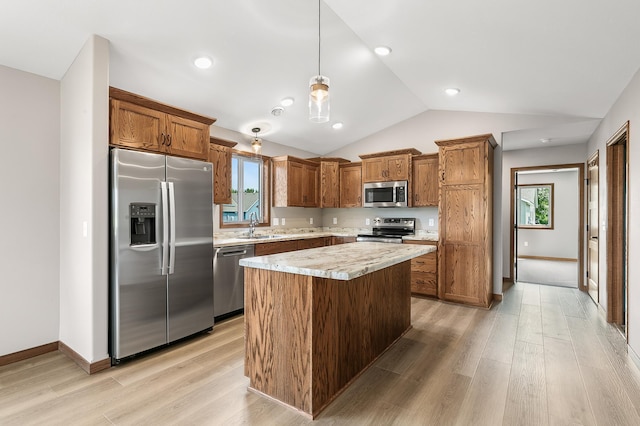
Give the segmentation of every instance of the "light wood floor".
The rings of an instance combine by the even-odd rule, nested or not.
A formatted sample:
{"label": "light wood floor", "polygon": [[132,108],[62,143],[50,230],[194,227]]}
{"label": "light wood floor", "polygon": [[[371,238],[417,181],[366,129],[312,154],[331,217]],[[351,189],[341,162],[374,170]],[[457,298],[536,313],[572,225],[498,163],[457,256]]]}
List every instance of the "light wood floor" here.
{"label": "light wood floor", "polygon": [[[314,423],[320,424],[379,425],[566,425],[570,424],[640,425],[640,373],[626,353],[626,345],[618,331],[604,322],[588,296],[574,289],[516,283],[505,295],[504,301],[488,311],[414,298],[412,302],[413,329],[331,404]],[[243,376],[243,318],[239,317],[217,325],[212,333],[94,375],[89,376],[58,352],[0,368],[0,425],[46,424],[117,425],[163,424],[198,425],[298,425],[312,422],[293,411],[247,391],[248,380]]]}

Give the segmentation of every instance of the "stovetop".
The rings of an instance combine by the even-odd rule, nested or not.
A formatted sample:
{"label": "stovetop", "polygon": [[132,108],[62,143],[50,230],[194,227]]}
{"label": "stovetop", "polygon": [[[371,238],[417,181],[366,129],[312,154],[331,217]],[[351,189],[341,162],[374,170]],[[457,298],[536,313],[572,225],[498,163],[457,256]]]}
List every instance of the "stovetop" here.
{"label": "stovetop", "polygon": [[414,235],[415,231],[415,218],[375,218],[371,233],[359,234],[358,237],[368,238],[391,238],[402,239],[403,236]]}

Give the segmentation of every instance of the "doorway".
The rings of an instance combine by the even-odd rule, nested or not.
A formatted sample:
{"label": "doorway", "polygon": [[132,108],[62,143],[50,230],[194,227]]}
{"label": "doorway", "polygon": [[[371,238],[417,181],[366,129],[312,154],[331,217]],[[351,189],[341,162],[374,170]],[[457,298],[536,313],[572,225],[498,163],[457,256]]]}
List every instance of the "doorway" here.
{"label": "doorway", "polygon": [[[513,231],[510,235],[510,255],[511,277],[516,281],[536,282],[553,285],[574,286],[585,292],[583,255],[584,203],[584,163],[511,168],[511,222]],[[531,187],[541,193],[544,203],[544,187],[550,187],[550,216],[546,225],[543,213],[540,219],[533,219],[537,214],[535,205],[539,202],[526,193],[533,194]],[[560,273],[553,274],[545,273],[553,267],[558,271],[567,271],[564,276],[570,275],[574,283],[569,283],[566,279],[558,281]],[[540,271],[536,278],[531,278],[531,270]],[[560,179],[552,175],[564,175],[568,178]]]}
{"label": "doorway", "polygon": [[587,212],[587,282],[588,292],[593,301],[599,305],[599,290],[598,286],[599,278],[599,151],[596,151],[589,159],[587,165],[587,173],[588,177],[587,182],[587,201],[588,205]]}
{"label": "doorway", "polygon": [[629,122],[626,122],[609,140],[606,145],[607,181],[607,227],[608,231],[607,242],[607,320],[620,328],[624,335],[628,339],[627,324],[628,282],[627,278],[628,264],[628,189],[629,185],[628,180],[628,143]]}

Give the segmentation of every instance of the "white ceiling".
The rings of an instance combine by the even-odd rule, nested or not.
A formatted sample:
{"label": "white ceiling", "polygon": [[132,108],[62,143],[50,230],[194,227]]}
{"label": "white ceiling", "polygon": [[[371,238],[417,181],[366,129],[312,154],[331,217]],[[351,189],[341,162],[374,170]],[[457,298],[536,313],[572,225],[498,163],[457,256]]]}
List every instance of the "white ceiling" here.
{"label": "white ceiling", "polygon": [[[330,124],[312,124],[307,119],[308,80],[317,72],[317,0],[4,0],[0,17],[0,64],[60,80],[87,38],[94,33],[111,41],[111,85],[218,119],[218,126],[248,134],[255,125],[272,129],[261,136],[266,139],[322,155],[429,109],[538,114],[602,118],[640,66],[640,24],[640,3],[636,0],[483,0],[402,0],[323,0],[322,5],[322,73],[331,78],[331,122],[344,121],[343,130],[332,130]],[[281,117],[273,117],[269,111],[288,95],[297,100]],[[214,67],[205,71],[197,69],[191,61],[203,53],[215,60]],[[391,46],[393,53],[384,59],[376,56],[370,49],[380,44]],[[442,89],[457,86],[462,92],[456,97],[448,97]]]}

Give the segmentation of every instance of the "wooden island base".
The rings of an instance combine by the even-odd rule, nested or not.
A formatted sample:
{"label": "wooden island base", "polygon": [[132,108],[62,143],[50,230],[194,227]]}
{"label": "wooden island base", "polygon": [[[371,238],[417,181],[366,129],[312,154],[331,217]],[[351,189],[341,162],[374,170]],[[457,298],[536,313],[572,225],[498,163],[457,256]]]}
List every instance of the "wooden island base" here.
{"label": "wooden island base", "polygon": [[245,374],[250,380],[250,388],[258,392],[296,409],[314,418],[359,375],[410,328],[411,291],[410,286],[410,261],[406,261],[348,280],[341,280],[245,267]]}

